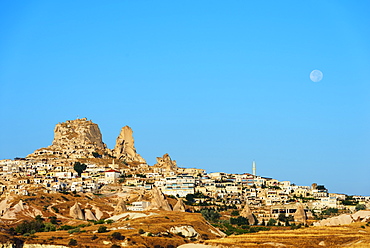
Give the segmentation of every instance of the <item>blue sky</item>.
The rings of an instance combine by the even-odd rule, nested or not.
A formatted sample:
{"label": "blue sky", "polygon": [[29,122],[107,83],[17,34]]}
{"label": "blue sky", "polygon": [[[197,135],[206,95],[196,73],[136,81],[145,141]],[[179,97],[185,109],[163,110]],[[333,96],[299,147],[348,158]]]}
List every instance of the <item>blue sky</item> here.
{"label": "blue sky", "polygon": [[[99,125],[105,143],[112,149],[121,127],[128,125],[133,128],[137,151],[153,166],[156,157],[168,153],[180,166],[203,168],[210,172],[219,171],[239,173],[251,172],[252,160],[257,162],[257,174],[282,180],[289,180],[299,185],[324,184],[331,192],[370,195],[370,114],[370,18],[368,1],[113,1],[105,3],[98,1],[1,1],[0,7],[0,159],[25,156],[37,149],[52,144],[54,124],[79,117],[86,117]],[[314,69],[322,70],[324,79],[316,83],[310,81],[309,74]]]}

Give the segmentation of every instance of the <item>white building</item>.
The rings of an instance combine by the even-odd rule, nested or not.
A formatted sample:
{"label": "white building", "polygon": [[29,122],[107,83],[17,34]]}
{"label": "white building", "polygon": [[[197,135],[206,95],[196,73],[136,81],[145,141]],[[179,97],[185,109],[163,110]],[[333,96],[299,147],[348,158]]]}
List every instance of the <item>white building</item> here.
{"label": "white building", "polygon": [[179,175],[175,177],[168,177],[166,178],[164,187],[162,187],[162,191],[164,194],[177,196],[181,197],[185,197],[188,194],[194,194],[195,182],[195,180],[193,176],[183,175]]}

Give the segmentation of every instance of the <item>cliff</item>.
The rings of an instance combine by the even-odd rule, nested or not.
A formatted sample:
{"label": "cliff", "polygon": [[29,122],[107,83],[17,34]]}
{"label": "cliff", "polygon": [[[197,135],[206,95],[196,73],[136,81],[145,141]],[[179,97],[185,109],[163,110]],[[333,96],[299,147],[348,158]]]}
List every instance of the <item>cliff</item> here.
{"label": "cliff", "polygon": [[47,157],[70,158],[92,158],[94,157],[93,153],[100,154],[111,153],[102,140],[102,135],[98,126],[98,125],[89,120],[82,118],[83,119],[69,120],[63,123],[58,123],[54,130],[54,138],[51,146],[39,149],[26,157],[30,158],[35,157]]}

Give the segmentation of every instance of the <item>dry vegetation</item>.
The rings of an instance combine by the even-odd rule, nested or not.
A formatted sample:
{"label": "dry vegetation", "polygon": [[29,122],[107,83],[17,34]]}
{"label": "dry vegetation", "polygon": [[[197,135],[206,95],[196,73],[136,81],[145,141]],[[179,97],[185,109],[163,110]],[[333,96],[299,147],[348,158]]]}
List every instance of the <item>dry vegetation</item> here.
{"label": "dry vegetation", "polygon": [[206,244],[213,245],[220,245],[228,247],[298,247],[302,248],[321,247],[354,247],[358,248],[363,247],[370,247],[370,227],[366,226],[365,223],[355,223],[349,226],[327,227],[312,227],[293,230],[275,230],[265,231],[257,233],[232,236],[222,239],[212,240],[206,241]]}
{"label": "dry vegetation", "polygon": [[[77,240],[77,247],[110,247],[114,244],[124,247],[160,247],[169,248],[176,247],[182,244],[199,242],[205,244],[221,247],[298,247],[302,248],[315,247],[370,247],[370,226],[366,223],[355,223],[349,226],[329,227],[309,227],[292,230],[288,227],[271,227],[271,231],[265,231],[228,237],[220,239],[216,236],[208,222],[198,213],[189,213],[166,211],[139,212],[149,216],[138,218],[126,216],[112,223],[96,224],[86,221],[72,219],[69,215],[69,209],[78,201],[83,209],[97,207],[104,213],[103,218],[108,218],[117,202],[117,193],[111,194],[107,197],[90,194],[67,194],[57,193],[51,194],[43,193],[42,189],[34,189],[34,196],[18,196],[13,199],[14,204],[22,200],[26,205],[41,210],[46,223],[49,221],[48,217],[56,216],[58,221],[57,228],[67,224],[76,228],[80,226],[78,231],[74,232],[63,230],[48,232],[37,232],[32,235],[25,236],[19,235],[12,236],[8,231],[11,227],[15,228],[24,220],[33,220],[33,218],[19,213],[16,220],[11,221],[3,220],[0,224],[1,231],[0,236],[0,244],[8,241],[12,243],[22,240],[28,243],[68,245],[71,239]],[[169,229],[175,226],[192,226],[199,234],[199,239],[184,238],[183,236],[169,233]],[[107,232],[97,233],[100,226],[107,226]],[[124,238],[116,239],[111,236],[118,231]],[[169,197],[170,204],[174,205],[177,201]],[[223,216],[229,216],[230,213],[225,212]]]}
{"label": "dry vegetation", "polygon": [[[191,242],[190,238],[185,238],[180,235],[171,234],[166,231],[171,227],[175,226],[192,225],[198,233],[203,237],[216,238],[216,236],[209,231],[209,226],[200,214],[180,213],[162,211],[160,212],[155,212],[155,214],[144,218],[131,219],[126,219],[115,222],[111,224],[99,224],[95,225],[90,222],[78,220],[72,220],[64,221],[62,225],[68,225],[77,226],[83,224],[88,226],[80,228],[80,232],[72,233],[72,234],[67,231],[45,232],[39,232],[29,237],[16,237],[24,240],[29,243],[55,244],[64,245],[68,245],[70,239],[75,239],[79,245],[84,245],[81,247],[111,247],[113,243],[121,246],[138,247],[154,247],[158,245],[161,247],[176,247],[185,243]],[[125,237],[123,240],[117,240],[111,237],[114,232],[118,232]],[[100,226],[106,226],[109,232],[99,233],[97,232]],[[9,238],[9,236],[4,238]]]}

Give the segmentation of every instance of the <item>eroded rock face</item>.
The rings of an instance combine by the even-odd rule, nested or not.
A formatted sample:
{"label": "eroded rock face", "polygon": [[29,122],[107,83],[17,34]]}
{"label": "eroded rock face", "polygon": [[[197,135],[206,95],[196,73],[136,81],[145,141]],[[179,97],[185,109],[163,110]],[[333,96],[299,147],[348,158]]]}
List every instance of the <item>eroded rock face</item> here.
{"label": "eroded rock face", "polygon": [[85,212],[85,220],[91,220],[96,221],[98,220],[95,216],[93,212],[89,209],[86,209]]}
{"label": "eroded rock face", "polygon": [[172,211],[172,209],[164,195],[160,189],[156,187],[153,187],[151,191],[152,197],[151,203],[147,210],[155,209],[160,210],[168,211]]}
{"label": "eroded rock face", "polygon": [[248,205],[248,203],[246,203],[243,209],[240,214],[240,216],[247,218],[250,225],[253,225],[255,222],[255,220],[251,210],[250,209]]}
{"label": "eroded rock face", "polygon": [[85,216],[82,210],[77,202],[70,208],[70,216],[75,219],[79,219],[84,220],[85,218]]}
{"label": "eroded rock face", "polygon": [[117,205],[114,210],[114,213],[112,214],[117,215],[128,211],[125,203],[123,198],[120,198],[118,201]]}
{"label": "eroded rock face", "polygon": [[362,210],[351,215],[349,214],[344,214],[337,216],[321,220],[321,221],[313,223],[314,226],[331,226],[344,225],[348,225],[354,222],[366,222],[370,220],[370,211],[366,211]]}
{"label": "eroded rock face", "polygon": [[62,158],[93,158],[93,152],[100,153],[98,154],[110,153],[106,146],[102,140],[102,135],[98,126],[98,125],[89,120],[82,118],[83,119],[69,120],[63,123],[58,123],[54,130],[54,139],[51,146],[46,148],[42,148],[37,150],[33,153],[26,157],[39,157],[48,156]]}
{"label": "eroded rock face", "polygon": [[176,204],[173,209],[173,211],[184,212],[185,212],[186,208],[184,203],[182,199],[180,198]]}
{"label": "eroded rock face", "polygon": [[21,200],[11,208],[9,204],[5,211],[1,209],[2,213],[1,219],[10,219],[8,220],[14,219],[18,219],[18,215],[28,216],[34,218],[38,215],[42,216],[42,212],[39,210],[33,207],[28,205]]}
{"label": "eroded rock face", "polygon": [[167,153],[162,156],[164,157],[158,157],[156,158],[157,162],[154,166],[155,167],[161,168],[166,170],[167,171],[177,171],[178,168],[175,160],[172,160],[170,156]]}
{"label": "eroded rock face", "polygon": [[294,214],[294,217],[295,221],[305,224],[306,224],[307,217],[303,206],[301,203],[297,203],[297,210]]}
{"label": "eroded rock face", "polygon": [[131,128],[128,126],[126,126],[122,128],[120,133],[116,140],[116,144],[114,149],[113,150],[113,156],[114,156],[119,159],[125,160],[127,162],[137,162],[142,164],[146,164],[146,162],[140,155],[136,153],[136,150],[134,146],[133,132]]}
{"label": "eroded rock face", "polygon": [[191,238],[195,238],[199,236],[199,235],[196,231],[192,226],[177,226],[175,227],[171,227],[168,231],[175,234],[180,234],[184,236],[184,237]]}

